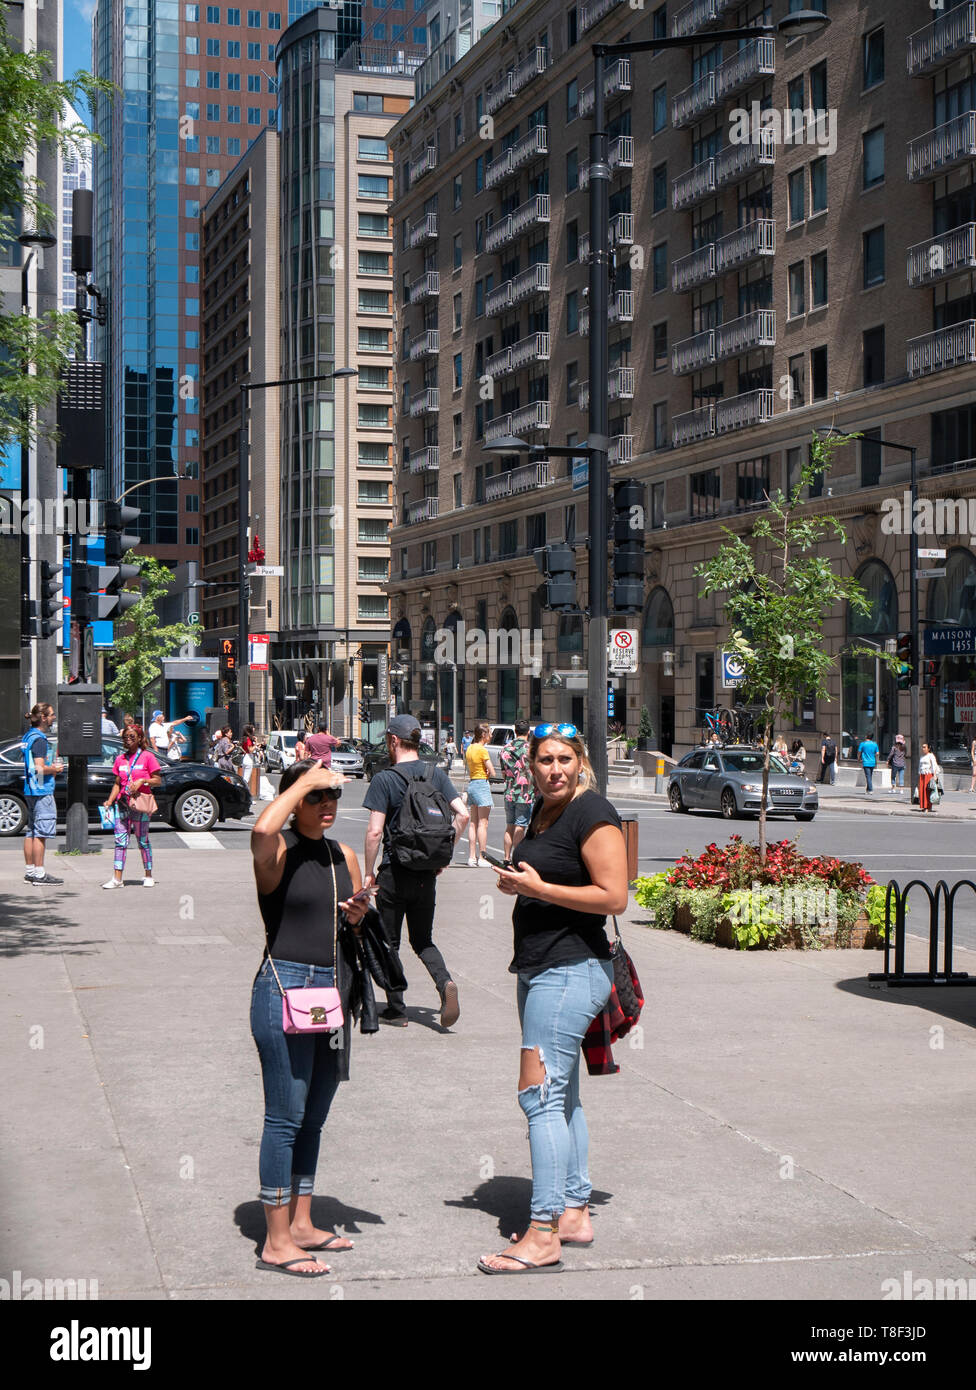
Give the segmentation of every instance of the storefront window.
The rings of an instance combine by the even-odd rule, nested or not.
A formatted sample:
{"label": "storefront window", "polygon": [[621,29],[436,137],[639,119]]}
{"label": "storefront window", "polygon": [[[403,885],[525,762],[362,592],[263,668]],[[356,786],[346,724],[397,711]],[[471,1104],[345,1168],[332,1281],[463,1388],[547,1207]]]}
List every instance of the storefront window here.
{"label": "storefront window", "polygon": [[663,587],[653,589],[646,605],[642,630],[642,704],[647,707],[655,732],[654,746],[667,755],[673,751],[675,710],[673,657],[669,664],[670,674],[665,674],[664,651],[674,652],[674,611],[669,595]]}
{"label": "storefront window", "polygon": [[[969,749],[976,734],[976,657],[969,638],[970,651],[931,657],[935,664],[935,685],[920,692],[924,700],[925,726],[940,764],[968,771]],[[930,583],[928,602],[929,627],[935,637],[942,636],[932,625],[942,621],[959,625],[953,635],[961,645],[968,641],[962,629],[976,630],[976,559],[968,549],[959,548],[948,552],[945,577]]]}

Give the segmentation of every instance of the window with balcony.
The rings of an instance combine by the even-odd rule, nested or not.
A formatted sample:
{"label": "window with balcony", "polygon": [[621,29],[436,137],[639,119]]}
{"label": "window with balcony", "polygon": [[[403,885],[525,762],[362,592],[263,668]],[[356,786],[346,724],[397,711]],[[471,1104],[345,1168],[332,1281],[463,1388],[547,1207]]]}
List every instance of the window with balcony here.
{"label": "window with balcony", "polygon": [[811,257],[811,309],[817,309],[825,307],[828,302],[828,281],[827,252],[825,251]]}
{"label": "window with balcony", "polygon": [[866,290],[885,281],[885,228],[880,226],[864,233],[862,237],[863,285]]}
{"label": "window with balcony", "polygon": [[714,515],[718,512],[720,497],[720,475],[717,467],[692,474],[690,480],[691,505],[690,509],[692,518]]}
{"label": "window with balcony", "polygon": [[880,26],[863,36],[863,90],[871,89],[883,82],[885,74],[884,53],[884,27]]}
{"label": "window with balcony", "polygon": [[788,315],[790,319],[801,317],[805,312],[805,263],[801,261],[793,264],[788,269]]}
{"label": "window with balcony", "polygon": [[390,259],[386,252],[358,251],[358,271],[360,275],[379,276],[389,276],[391,272]]}
{"label": "window with balcony", "polygon": [[863,332],[863,385],[866,387],[883,383],[885,379],[885,342],[884,325]]}
{"label": "window with balcony", "polygon": [[885,158],[884,135],[883,125],[866,132],[862,137],[862,185],[865,190],[877,186],[884,182],[885,174],[884,162]]}

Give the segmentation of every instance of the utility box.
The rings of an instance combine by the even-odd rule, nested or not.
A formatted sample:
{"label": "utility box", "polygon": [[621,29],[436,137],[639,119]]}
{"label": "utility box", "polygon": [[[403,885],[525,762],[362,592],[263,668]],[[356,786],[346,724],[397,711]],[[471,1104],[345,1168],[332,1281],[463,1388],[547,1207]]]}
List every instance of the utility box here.
{"label": "utility box", "polygon": [[103,689],[102,685],[78,683],[57,687],[57,749],[59,757],[100,757],[102,749],[101,719],[103,704]]}

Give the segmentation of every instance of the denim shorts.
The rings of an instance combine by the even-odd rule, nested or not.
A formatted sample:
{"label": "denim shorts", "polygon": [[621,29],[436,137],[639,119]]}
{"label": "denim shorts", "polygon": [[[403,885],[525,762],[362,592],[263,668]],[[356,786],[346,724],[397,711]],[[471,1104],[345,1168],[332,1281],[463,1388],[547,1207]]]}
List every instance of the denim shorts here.
{"label": "denim shorts", "polygon": [[518,802],[505,800],[505,811],[506,825],[514,825],[525,829],[529,826],[533,802]]}
{"label": "denim shorts", "polygon": [[484,778],[469,781],[467,788],[469,806],[488,807],[493,807],[493,800],[489,781]]}
{"label": "denim shorts", "polygon": [[27,837],[46,839],[56,837],[56,807],[54,795],[50,793],[42,796],[26,796],[27,820],[26,833]]}

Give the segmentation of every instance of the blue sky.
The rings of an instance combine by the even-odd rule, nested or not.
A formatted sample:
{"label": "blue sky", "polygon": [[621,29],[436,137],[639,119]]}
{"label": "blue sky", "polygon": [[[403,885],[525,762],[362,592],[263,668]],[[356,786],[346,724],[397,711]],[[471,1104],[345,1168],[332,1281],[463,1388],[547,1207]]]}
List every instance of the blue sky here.
{"label": "blue sky", "polygon": [[[68,78],[80,69],[91,71],[92,64],[91,41],[91,21],[95,0],[65,0],[63,11],[64,22],[63,27],[63,75]],[[83,119],[90,120],[90,114],[85,106],[79,111]]]}

